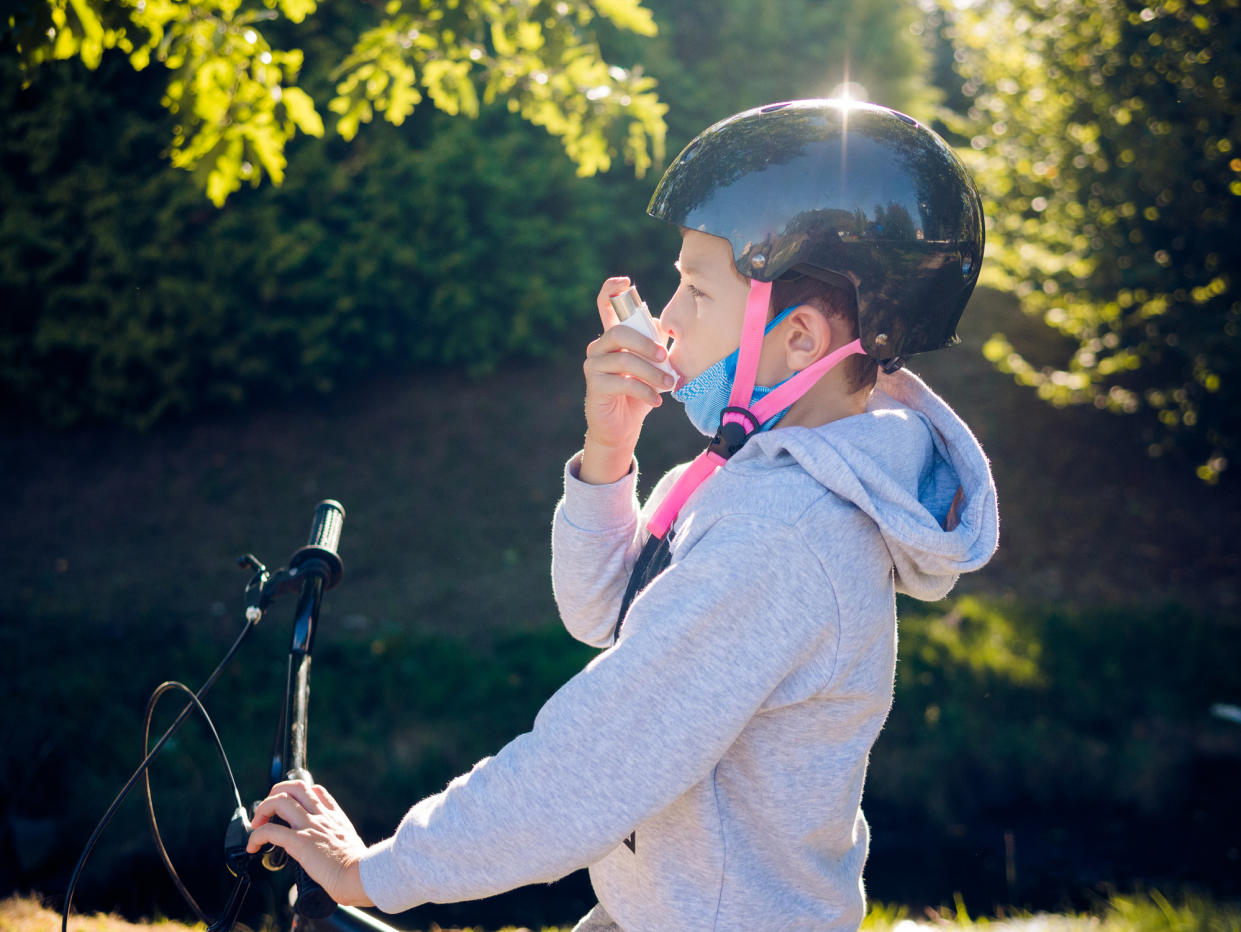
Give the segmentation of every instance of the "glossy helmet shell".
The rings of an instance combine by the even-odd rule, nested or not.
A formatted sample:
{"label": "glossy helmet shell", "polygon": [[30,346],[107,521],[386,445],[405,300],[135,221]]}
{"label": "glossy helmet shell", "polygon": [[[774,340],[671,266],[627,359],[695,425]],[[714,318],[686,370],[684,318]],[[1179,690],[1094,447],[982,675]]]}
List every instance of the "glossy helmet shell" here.
{"label": "glossy helmet shell", "polygon": [[956,326],[978,278],[984,245],[981,199],[965,167],[940,137],[908,116],[874,105],[831,99],[814,99],[775,104],[735,114],[705,130],[680,153],[658,184],[647,209],[651,217],[724,238],[731,243],[736,267],[744,277],[766,281],[805,274],[851,288],[856,294],[861,345],[891,371],[905,357],[956,343]]}

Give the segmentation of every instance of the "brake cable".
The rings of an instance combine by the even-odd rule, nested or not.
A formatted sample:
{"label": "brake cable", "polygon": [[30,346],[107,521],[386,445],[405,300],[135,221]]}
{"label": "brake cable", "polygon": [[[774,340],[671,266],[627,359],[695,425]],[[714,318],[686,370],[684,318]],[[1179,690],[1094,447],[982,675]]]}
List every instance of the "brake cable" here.
{"label": "brake cable", "polygon": [[[148,702],[144,724],[144,759],[122,788],[102,817],[89,838],[71,876],[62,913],[62,932],[68,932],[68,923],[74,891],[84,865],[106,827],[141,776],[145,778],[149,817],[164,864],[172,876],[174,883],[202,922],[211,924],[185,888],[172,866],[158,832],[150,797],[149,768],[155,758],[188,718],[191,711],[197,709],[204,718],[221,756],[242,812],[239,791],[221,741],[210,717],[202,703],[202,698],[214,684],[243,642],[248,633],[256,626],[260,616],[248,613],[246,625],[218,665],[196,694],[179,682],[166,682],[155,690]],[[159,697],[173,689],[180,689],[187,693],[191,700],[152,748],[146,752],[152,712]]]}
{"label": "brake cable", "polygon": [[[236,780],[226,753],[213,723],[198,699],[186,685],[175,681],[167,681],[159,686],[149,698],[144,718],[143,733],[144,754],[148,752],[150,726],[155,706],[162,695],[175,689],[187,693],[202,713],[226,771],[237,807],[235,811],[245,812]],[[173,883],[199,919],[206,925],[212,924],[181,880],[164,845],[155,814],[151,792],[149,767],[143,774],[147,814],[155,844],[163,864]]]}
{"label": "brake cable", "polygon": [[[239,566],[256,571],[246,587],[246,623],[236,640],[196,694],[181,682],[169,681],[159,685],[148,701],[143,724],[144,759],[119,792],[91,834],[71,876],[62,913],[62,932],[67,932],[74,891],[83,868],[102,833],[141,776],[144,781],[148,818],[160,857],[175,886],[208,930],[231,928],[251,881],[251,870],[257,858],[272,871],[284,863],[245,852],[251,822],[221,740],[202,701],[274,598],[300,590],[290,663],[290,684],[294,673],[293,656],[299,657],[297,694],[287,691],[282,716],[294,709],[297,717],[292,727],[302,738],[292,746],[293,760],[288,774],[304,774],[306,781],[304,733],[311,642],[323,592],[339,583],[344,569],[336,551],[345,509],[336,500],[324,500],[317,504],[308,544],[294,552],[287,567],[272,574],[250,553],[238,559]],[[238,878],[220,919],[212,924],[180,880],[160,835],[151,796],[149,770],[151,763],[195,709],[203,716],[227,773],[237,805],[225,836],[226,867]],[[326,917],[338,904],[297,864],[298,914],[311,919]],[[156,703],[164,694],[175,689],[186,693],[191,699],[154,746],[148,750],[150,727]],[[283,752],[278,746],[275,761],[282,761]],[[286,774],[277,773],[272,780],[280,780]]]}

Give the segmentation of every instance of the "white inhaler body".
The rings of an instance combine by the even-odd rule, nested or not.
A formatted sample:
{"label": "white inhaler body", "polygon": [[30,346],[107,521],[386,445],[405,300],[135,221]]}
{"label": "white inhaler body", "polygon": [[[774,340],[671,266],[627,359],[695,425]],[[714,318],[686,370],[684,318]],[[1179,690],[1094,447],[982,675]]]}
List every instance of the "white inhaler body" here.
{"label": "white inhaler body", "polygon": [[[666,341],[660,336],[646,304],[640,297],[635,286],[631,286],[625,290],[610,297],[612,308],[616,313],[620,323],[642,334],[658,344],[666,348]],[[652,363],[660,370],[670,375],[675,379],[680,378],[675,369],[666,360],[662,363]],[[661,391],[669,390],[664,387]]]}

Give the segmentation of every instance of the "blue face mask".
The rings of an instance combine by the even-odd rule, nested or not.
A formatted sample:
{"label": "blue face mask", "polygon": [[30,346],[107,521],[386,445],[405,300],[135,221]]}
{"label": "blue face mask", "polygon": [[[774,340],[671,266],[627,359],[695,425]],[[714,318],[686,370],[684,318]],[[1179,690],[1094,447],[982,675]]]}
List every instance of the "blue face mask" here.
{"label": "blue face mask", "polygon": [[[720,426],[720,420],[724,409],[728,404],[735,377],[739,352],[739,348],[672,392],[671,397],[685,406],[687,417],[698,431],[708,437],[714,437]],[[750,404],[752,405],[783,383],[775,385],[754,387]],[[783,309],[765,328],[764,336],[771,332],[797,305]],[[768,430],[775,426],[789,409],[785,408],[762,425],[760,431]]]}

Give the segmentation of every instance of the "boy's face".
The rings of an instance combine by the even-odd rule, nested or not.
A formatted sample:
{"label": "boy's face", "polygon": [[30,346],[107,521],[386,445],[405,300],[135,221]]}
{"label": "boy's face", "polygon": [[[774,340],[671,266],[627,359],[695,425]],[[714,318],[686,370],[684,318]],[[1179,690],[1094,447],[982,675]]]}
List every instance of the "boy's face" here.
{"label": "boy's face", "polygon": [[735,270],[730,243],[723,238],[687,229],[684,233],[679,259],[676,264],[681,277],[679,286],[661,313],[659,325],[673,341],[669,356],[670,361],[686,383],[738,348],[749,289],[748,281]]}

